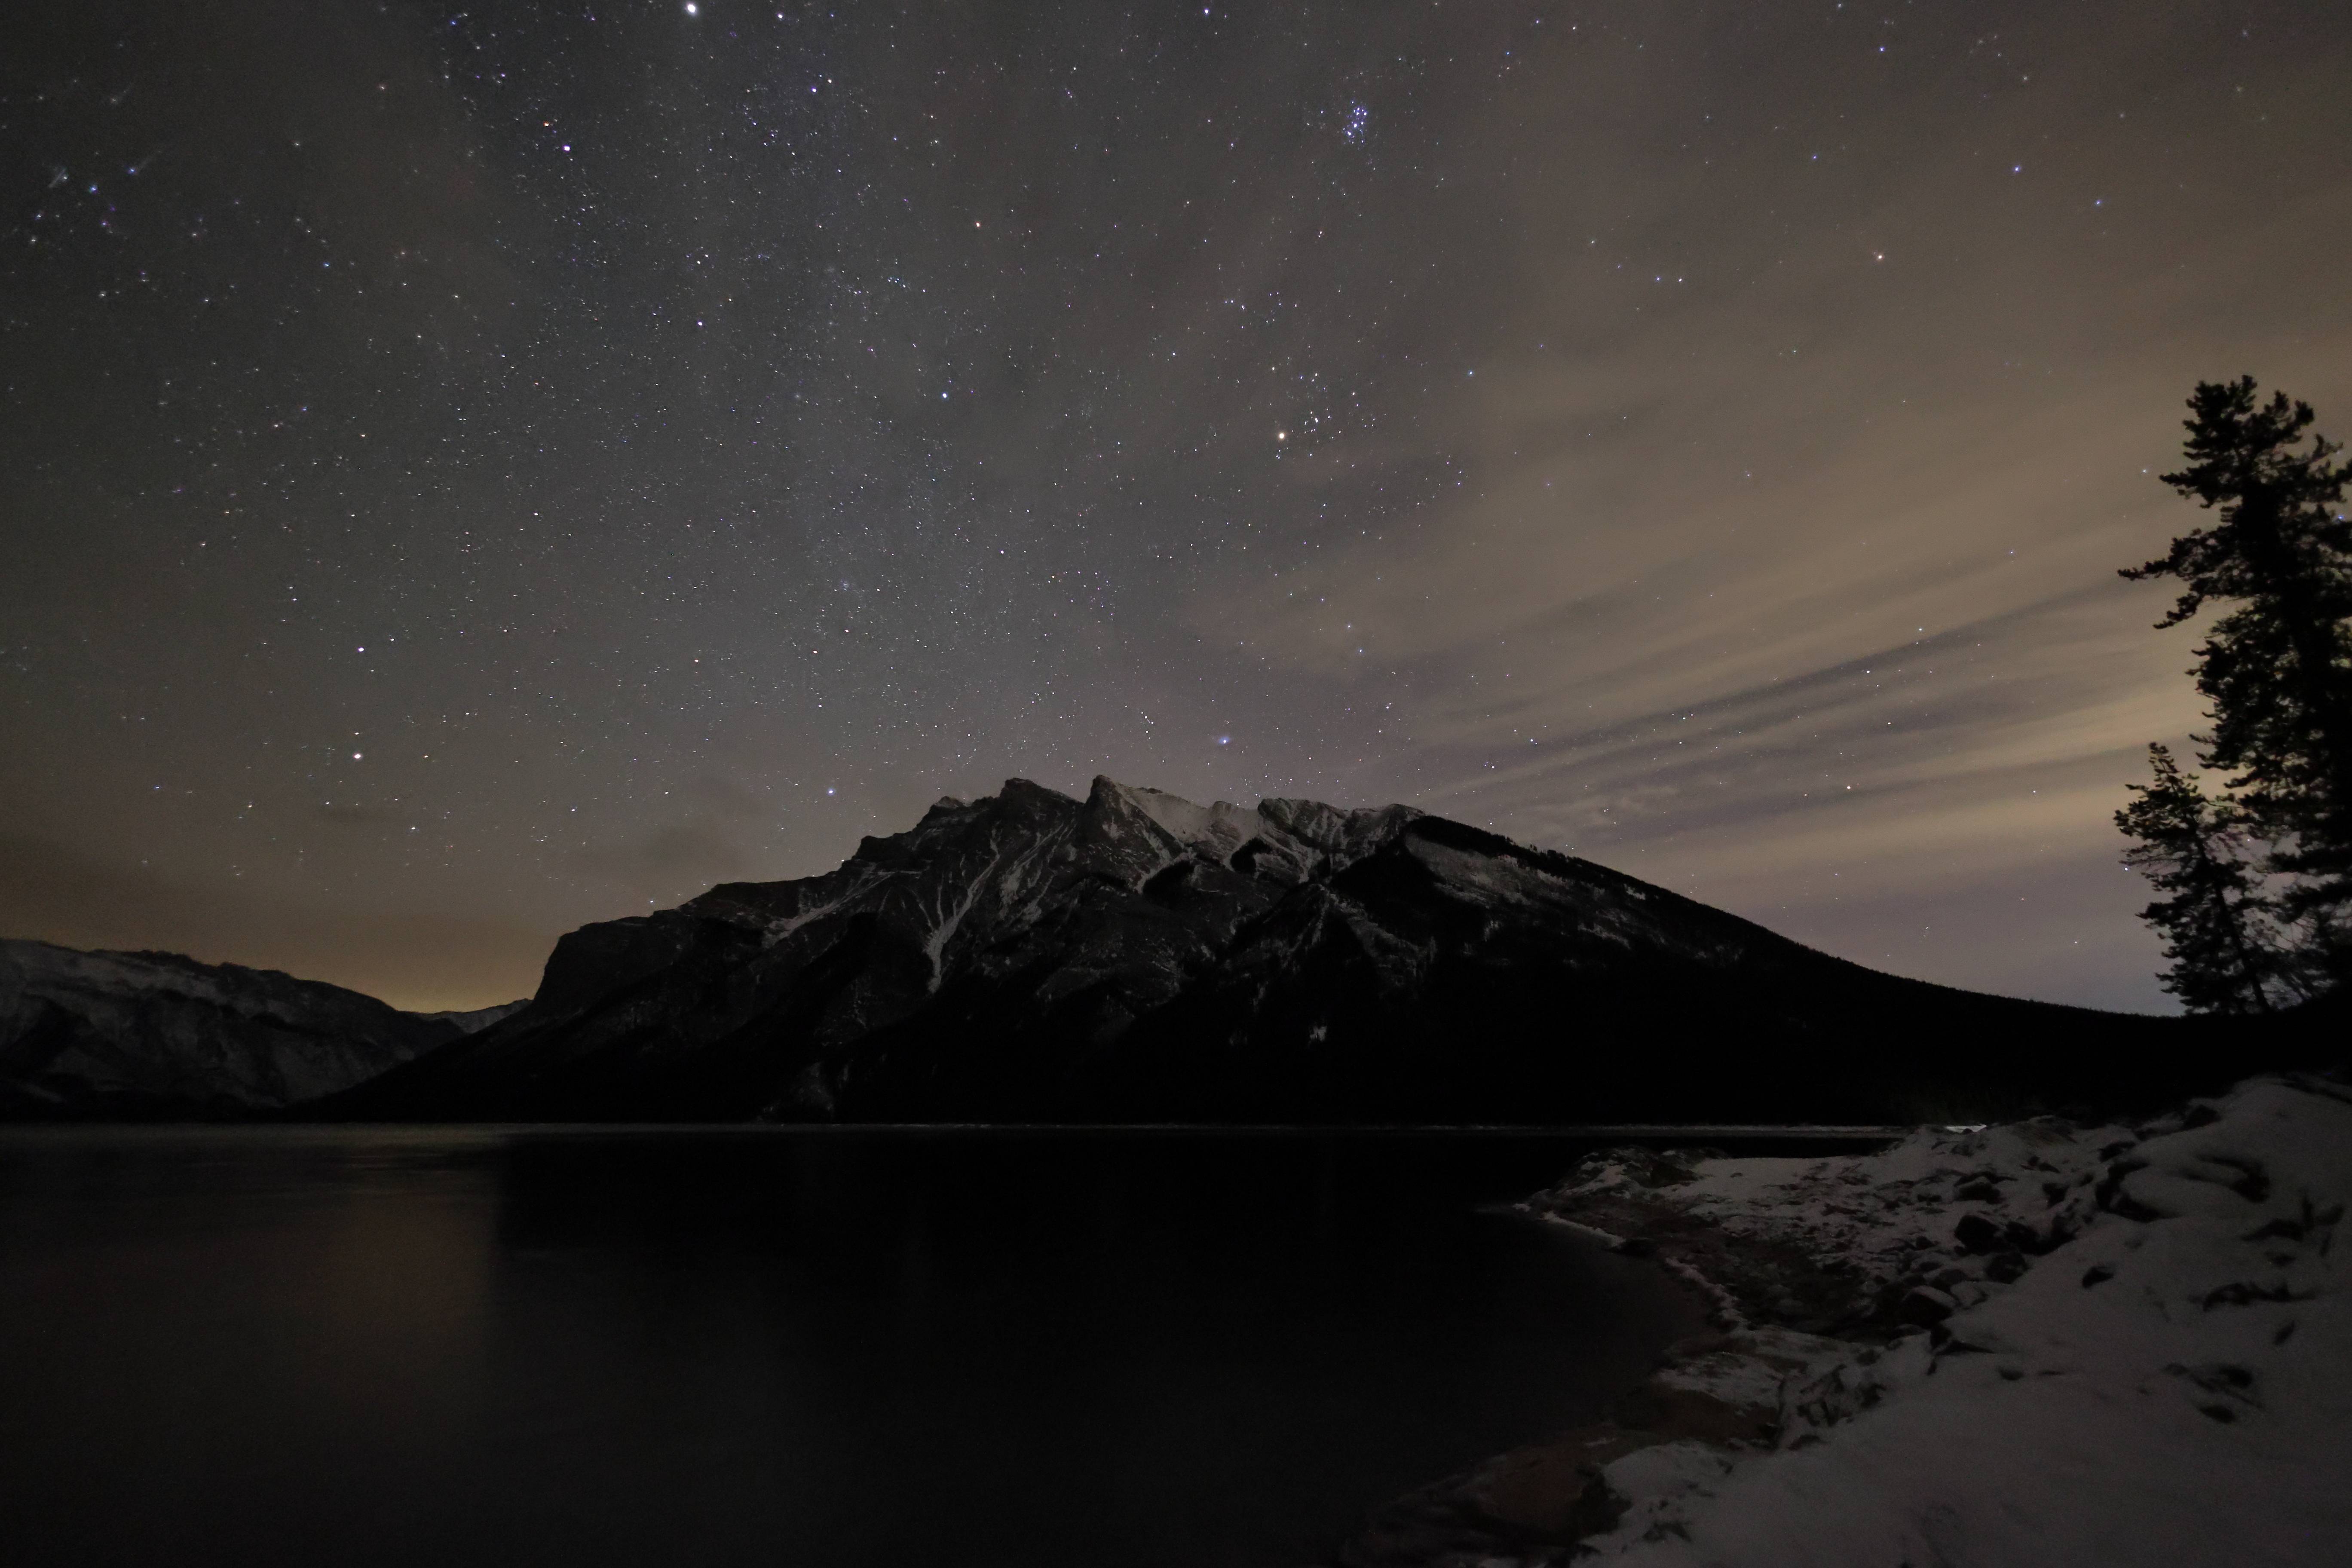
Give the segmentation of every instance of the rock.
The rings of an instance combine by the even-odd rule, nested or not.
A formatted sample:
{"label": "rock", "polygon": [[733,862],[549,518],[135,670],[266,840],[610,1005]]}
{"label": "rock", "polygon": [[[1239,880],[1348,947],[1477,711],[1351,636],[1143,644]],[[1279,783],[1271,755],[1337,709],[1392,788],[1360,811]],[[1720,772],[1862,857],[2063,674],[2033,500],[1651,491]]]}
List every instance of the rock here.
{"label": "rock", "polygon": [[1964,1251],[1972,1254],[1984,1254],[1995,1251],[2003,1247],[2004,1237],[2002,1227],[1982,1214],[1971,1213],[1961,1217],[1954,1228],[1953,1237]]}
{"label": "rock", "polygon": [[1906,1293],[1899,1303],[1897,1316],[1904,1321],[1923,1326],[1931,1326],[1941,1323],[1958,1311],[1958,1303],[1952,1296],[1938,1289],[1922,1286],[1914,1288]]}
{"label": "rock", "polygon": [[1997,1254],[1987,1261],[1985,1278],[2000,1284],[2012,1283],[2026,1273],[2030,1266],[2025,1257],[2018,1251],[2009,1251]]}
{"label": "rock", "polygon": [[2001,1227],[2001,1238],[2008,1247],[2018,1252],[2038,1255],[2050,1250],[2070,1238],[2063,1226],[2054,1225],[2048,1235],[2020,1221],[2011,1220]]}
{"label": "rock", "polygon": [[1779,1429],[1779,1411],[1766,1405],[1735,1403],[1701,1389],[1654,1378],[1619,1401],[1612,1415],[1618,1426],[1650,1435],[1651,1441],[1684,1441],[1769,1447]]}
{"label": "rock", "polygon": [[1626,1431],[1606,1422],[1570,1432],[1549,1442],[1512,1451],[1488,1466],[1472,1486],[1469,1500],[1483,1518],[1547,1539],[1563,1541],[1607,1528],[1615,1519],[1599,1474],[1604,1465],[1662,1439],[1646,1434]]}

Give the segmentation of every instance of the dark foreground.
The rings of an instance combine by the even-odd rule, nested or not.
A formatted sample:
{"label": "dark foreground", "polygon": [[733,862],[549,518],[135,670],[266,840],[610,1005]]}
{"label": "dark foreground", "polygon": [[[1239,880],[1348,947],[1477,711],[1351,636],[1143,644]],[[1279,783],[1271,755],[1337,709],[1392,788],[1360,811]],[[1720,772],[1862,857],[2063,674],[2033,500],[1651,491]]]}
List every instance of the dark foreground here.
{"label": "dark foreground", "polygon": [[1373,1504],[1481,1457],[1594,1417],[1700,1321],[1696,1303],[1654,1268],[1479,1203],[1517,1196],[1569,1169],[1582,1147],[1559,1136],[1003,1133],[826,1130],[673,1132],[294,1129],[23,1130],[0,1135],[0,1507],[10,1563],[646,1563],[1237,1565],[1304,1562],[1351,1531]]}

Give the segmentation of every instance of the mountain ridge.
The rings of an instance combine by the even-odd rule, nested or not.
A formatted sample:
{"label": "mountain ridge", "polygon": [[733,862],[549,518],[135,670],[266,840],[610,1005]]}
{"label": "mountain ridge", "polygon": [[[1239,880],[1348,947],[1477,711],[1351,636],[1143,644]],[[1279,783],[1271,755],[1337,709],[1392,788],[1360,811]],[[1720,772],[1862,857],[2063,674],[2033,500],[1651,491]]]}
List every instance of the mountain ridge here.
{"label": "mountain ridge", "polygon": [[1869,971],[1623,873],[1401,805],[1350,809],[1288,798],[1205,805],[1098,776],[1083,802],[1020,778],[972,802],[943,797],[905,833],[868,838],[835,871],[776,883],[726,882],[675,909],[585,926],[560,940],[529,1006],[327,1104],[334,1115],[454,1119],[1085,1121],[1588,1121],[1616,1119],[1898,1120],[2109,1092],[2134,1073],[2154,1096],[2232,1055],[2242,1034],[2205,1020],[2146,1018],[1968,993]]}
{"label": "mountain ridge", "polygon": [[155,951],[82,951],[26,939],[0,939],[0,1120],[233,1120],[278,1111],[354,1087],[408,1059],[496,1021],[523,1004],[433,1015],[405,1013],[365,994],[273,971],[205,963],[183,954]]}

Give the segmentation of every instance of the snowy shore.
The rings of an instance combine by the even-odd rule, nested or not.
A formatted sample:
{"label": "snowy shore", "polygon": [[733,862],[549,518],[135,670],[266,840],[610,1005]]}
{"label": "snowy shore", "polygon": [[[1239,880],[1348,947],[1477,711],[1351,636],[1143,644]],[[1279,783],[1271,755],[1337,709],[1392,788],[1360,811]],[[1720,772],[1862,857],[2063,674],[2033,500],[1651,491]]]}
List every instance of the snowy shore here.
{"label": "snowy shore", "polygon": [[2048,1118],[1975,1131],[1923,1131],[1876,1154],[1827,1158],[1727,1158],[1625,1149],[1593,1157],[1528,1208],[1658,1258],[1713,1297],[1719,1333],[1670,1351],[1666,1365],[1601,1422],[1499,1458],[1389,1506],[1337,1558],[1350,1568],[1512,1568],[1592,1561],[1649,1565],[1912,1565],[2316,1564],[2352,1561],[2352,1313],[2337,1236],[2352,1188],[2352,1088],[2324,1079],[2272,1077],[2140,1126],[2084,1127]]}

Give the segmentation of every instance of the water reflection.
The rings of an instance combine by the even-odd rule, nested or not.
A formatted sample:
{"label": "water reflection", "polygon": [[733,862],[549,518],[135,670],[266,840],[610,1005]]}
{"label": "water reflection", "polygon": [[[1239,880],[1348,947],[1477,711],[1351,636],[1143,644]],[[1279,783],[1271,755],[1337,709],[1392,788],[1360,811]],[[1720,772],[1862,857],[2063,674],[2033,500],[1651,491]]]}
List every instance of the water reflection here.
{"label": "water reflection", "polygon": [[1476,1204],[1527,1190],[1566,1166],[1574,1150],[1536,1139],[863,1132],[533,1133],[290,1131],[12,1134],[0,1138],[0,1499],[15,1563],[707,1563],[1224,1565],[1296,1562],[1381,1498],[1591,1413],[1696,1320],[1693,1303],[1649,1270]]}

